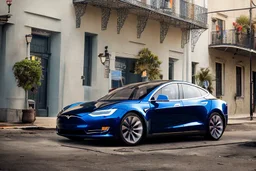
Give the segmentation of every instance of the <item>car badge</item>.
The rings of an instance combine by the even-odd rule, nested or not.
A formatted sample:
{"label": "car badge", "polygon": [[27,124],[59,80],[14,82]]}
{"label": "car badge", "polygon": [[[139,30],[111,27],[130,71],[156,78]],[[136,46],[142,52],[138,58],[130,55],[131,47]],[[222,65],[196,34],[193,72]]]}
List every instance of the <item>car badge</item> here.
{"label": "car badge", "polygon": [[71,115],[64,115],[68,118],[66,119],[69,119],[73,116]]}

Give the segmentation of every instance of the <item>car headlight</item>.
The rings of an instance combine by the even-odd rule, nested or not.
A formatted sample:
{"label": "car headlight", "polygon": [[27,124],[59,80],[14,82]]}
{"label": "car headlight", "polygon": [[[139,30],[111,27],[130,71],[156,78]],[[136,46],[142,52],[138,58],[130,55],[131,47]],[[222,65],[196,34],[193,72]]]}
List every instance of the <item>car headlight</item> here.
{"label": "car headlight", "polygon": [[106,110],[97,110],[89,114],[89,115],[93,117],[104,116],[109,116],[113,114],[117,109],[108,109]]}

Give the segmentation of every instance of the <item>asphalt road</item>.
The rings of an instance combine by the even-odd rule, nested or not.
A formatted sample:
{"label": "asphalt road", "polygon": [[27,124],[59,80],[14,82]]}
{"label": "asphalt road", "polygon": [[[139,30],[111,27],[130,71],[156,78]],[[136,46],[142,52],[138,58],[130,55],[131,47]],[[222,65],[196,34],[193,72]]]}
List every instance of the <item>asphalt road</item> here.
{"label": "asphalt road", "polygon": [[0,171],[10,171],[14,170],[21,171],[33,171],[37,170],[42,171],[60,170],[62,171],[73,170],[96,171],[100,170],[119,171],[175,171],[207,171],[215,170],[223,171],[256,171],[256,124],[249,124],[247,125],[233,125],[228,127],[221,140],[217,141],[208,141],[200,137],[176,137],[170,136],[150,138],[141,145],[133,147],[122,146],[114,141],[108,140],[88,140],[80,142],[74,142],[56,135],[55,131],[47,130],[34,130],[4,129],[0,130]]}

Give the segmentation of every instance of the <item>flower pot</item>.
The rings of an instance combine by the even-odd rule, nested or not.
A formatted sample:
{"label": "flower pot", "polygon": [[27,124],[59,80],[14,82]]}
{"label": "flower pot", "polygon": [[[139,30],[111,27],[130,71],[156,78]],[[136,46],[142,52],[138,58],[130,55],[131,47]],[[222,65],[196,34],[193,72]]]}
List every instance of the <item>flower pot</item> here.
{"label": "flower pot", "polygon": [[32,123],[36,120],[35,115],[35,110],[33,109],[25,109],[23,110],[22,111],[23,115],[22,116],[22,122],[25,123]]}

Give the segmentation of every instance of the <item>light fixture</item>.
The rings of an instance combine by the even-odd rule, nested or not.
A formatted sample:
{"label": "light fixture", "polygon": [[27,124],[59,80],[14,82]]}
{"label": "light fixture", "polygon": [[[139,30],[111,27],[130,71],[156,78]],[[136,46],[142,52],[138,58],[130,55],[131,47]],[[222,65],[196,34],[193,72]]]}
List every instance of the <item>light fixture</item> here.
{"label": "light fixture", "polygon": [[8,13],[10,13],[10,7],[12,4],[12,0],[6,0],[6,4],[8,5]]}
{"label": "light fixture", "polygon": [[26,35],[25,34],[27,44],[31,43],[32,39],[32,35],[30,34]]}
{"label": "light fixture", "polygon": [[106,61],[106,56],[102,54],[104,53],[101,53],[97,56],[99,57],[102,64],[104,65]]}

